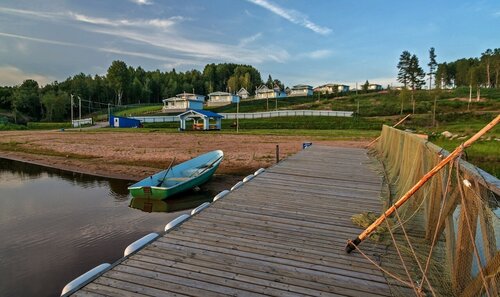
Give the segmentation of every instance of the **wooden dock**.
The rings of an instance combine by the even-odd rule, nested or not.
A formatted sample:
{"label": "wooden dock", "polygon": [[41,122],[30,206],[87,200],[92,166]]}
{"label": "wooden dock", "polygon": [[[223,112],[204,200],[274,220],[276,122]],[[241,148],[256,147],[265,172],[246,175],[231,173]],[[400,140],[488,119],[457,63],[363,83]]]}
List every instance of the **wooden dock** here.
{"label": "wooden dock", "polygon": [[[346,254],[344,250],[347,239],[355,237],[361,230],[350,221],[352,215],[368,211],[379,213],[382,207],[379,199],[383,180],[372,168],[372,161],[363,149],[313,146],[277,164],[177,227],[125,259],[74,294],[78,296],[225,296],[392,296],[386,280],[380,271],[357,253]],[[385,253],[385,248],[366,240],[363,244],[363,250],[373,258]]]}

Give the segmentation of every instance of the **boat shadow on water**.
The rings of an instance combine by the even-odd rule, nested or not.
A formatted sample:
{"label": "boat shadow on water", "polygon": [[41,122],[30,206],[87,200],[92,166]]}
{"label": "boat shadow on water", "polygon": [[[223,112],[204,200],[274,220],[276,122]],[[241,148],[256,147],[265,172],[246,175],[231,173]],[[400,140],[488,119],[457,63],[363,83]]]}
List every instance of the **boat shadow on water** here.
{"label": "boat shadow on water", "polygon": [[202,189],[198,190],[190,190],[168,198],[169,199],[162,200],[143,198],[132,198],[128,207],[144,211],[149,213],[154,212],[173,212],[185,210],[195,208],[201,204],[205,202],[211,202],[215,193],[212,191],[206,189]]}

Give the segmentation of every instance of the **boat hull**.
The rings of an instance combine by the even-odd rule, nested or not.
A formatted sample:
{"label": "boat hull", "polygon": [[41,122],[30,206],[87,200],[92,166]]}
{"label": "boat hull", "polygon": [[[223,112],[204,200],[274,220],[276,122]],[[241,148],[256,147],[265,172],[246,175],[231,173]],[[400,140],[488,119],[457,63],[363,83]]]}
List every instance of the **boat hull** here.
{"label": "boat hull", "polygon": [[[132,197],[137,198],[159,200],[163,200],[182,192],[186,191],[206,183],[213,175],[219,166],[223,156],[222,151],[212,166],[205,170],[199,175],[192,178],[189,178],[185,181],[170,187],[154,185],[158,179],[162,179],[162,172],[148,178],[147,178],[128,188]],[[176,178],[176,176],[167,176],[166,180]],[[172,170],[178,171],[175,166]]]}

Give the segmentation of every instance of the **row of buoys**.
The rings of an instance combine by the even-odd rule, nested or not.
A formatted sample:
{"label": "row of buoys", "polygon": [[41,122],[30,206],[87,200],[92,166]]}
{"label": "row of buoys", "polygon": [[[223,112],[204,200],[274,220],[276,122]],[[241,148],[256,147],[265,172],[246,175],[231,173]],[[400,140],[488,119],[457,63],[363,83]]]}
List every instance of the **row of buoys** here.
{"label": "row of buoys", "polygon": [[[92,269],[73,280],[64,287],[62,291],[61,296],[78,288],[94,279],[99,275],[103,273],[112,266],[108,263],[104,263]],[[124,257],[127,257],[141,249],[146,245],[157,239],[160,235],[154,232],[146,235],[130,244],[124,251]],[[167,232],[181,224],[193,215],[197,214],[211,205],[208,201],[191,210],[191,214],[183,214],[172,220],[164,227],[164,232]],[[237,183],[229,190],[225,190],[217,194],[213,199],[214,202],[224,197],[232,191],[237,189],[266,170],[262,167],[254,173],[254,174],[246,176],[243,180]]]}

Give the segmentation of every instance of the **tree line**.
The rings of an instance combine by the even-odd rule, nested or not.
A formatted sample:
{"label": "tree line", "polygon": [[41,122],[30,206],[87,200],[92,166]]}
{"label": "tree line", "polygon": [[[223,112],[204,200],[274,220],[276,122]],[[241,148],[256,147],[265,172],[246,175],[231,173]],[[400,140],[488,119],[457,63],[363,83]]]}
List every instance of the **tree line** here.
{"label": "tree line", "polygon": [[403,51],[397,64],[398,72],[397,80],[402,83],[405,88],[413,90],[422,88],[426,83],[425,79],[426,75],[429,82],[428,87],[433,89],[433,78],[434,80],[434,87],[439,88],[461,87],[464,86],[490,88],[498,88],[500,75],[500,48],[493,49],[488,49],[482,53],[480,57],[470,58],[463,58],[450,62],[437,63],[436,58],[435,49],[430,47],[429,54],[428,72],[426,73],[423,68],[419,65],[419,59],[414,53],[413,55],[408,51]]}
{"label": "tree line", "polygon": [[178,72],[174,69],[170,71],[163,72],[159,70],[151,71],[146,71],[140,67],[127,66],[125,62],[116,60],[112,62],[107,71],[106,75],[98,75],[92,76],[81,73],[68,78],[62,82],[54,82],[41,87],[35,80],[29,79],[24,81],[21,85],[13,87],[0,87],[0,109],[11,111],[17,123],[32,120],[61,121],[69,118],[71,110],[70,99],[71,95],[85,102],[85,110],[96,110],[104,108],[109,104],[116,105],[124,105],[142,103],[160,103],[162,99],[168,98],[184,92],[202,94],[206,94],[216,91],[226,91],[234,93],[244,86],[251,94],[259,85],[263,84],[259,71],[252,66],[231,63],[213,64],[207,64],[202,71],[194,70],[183,72]]}
{"label": "tree line", "polygon": [[500,87],[500,48],[492,49],[488,49],[482,53],[480,57],[459,59],[451,62],[446,62],[439,64],[436,73],[436,85],[441,88],[466,86],[490,88],[496,88]]}

